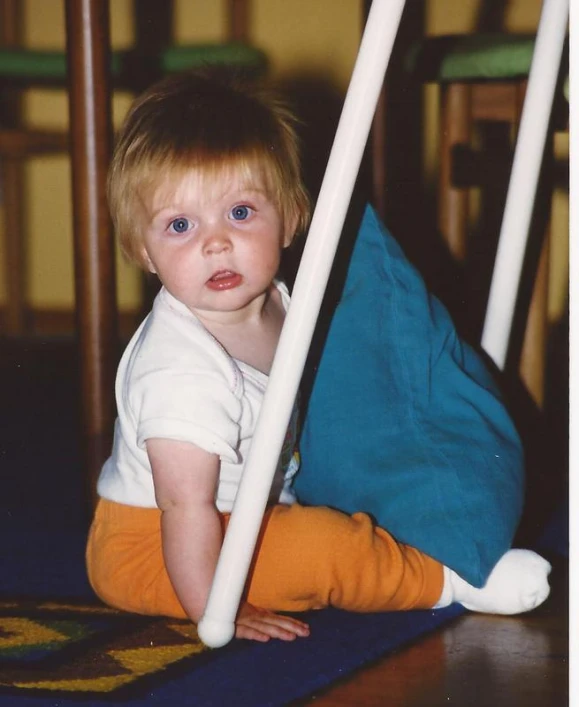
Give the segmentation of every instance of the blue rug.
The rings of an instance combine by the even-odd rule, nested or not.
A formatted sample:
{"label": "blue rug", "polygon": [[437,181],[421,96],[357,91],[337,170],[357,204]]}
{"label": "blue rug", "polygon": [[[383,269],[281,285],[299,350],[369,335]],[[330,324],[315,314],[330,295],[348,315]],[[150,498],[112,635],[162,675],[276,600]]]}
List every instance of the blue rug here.
{"label": "blue rug", "polygon": [[92,593],[84,570],[84,547],[89,518],[82,500],[86,495],[78,445],[78,399],[72,342],[54,340],[13,347],[5,340],[0,348],[0,376],[5,404],[0,406],[0,476],[3,486],[0,496],[0,707],[138,705],[252,706],[283,705],[312,694],[360,667],[438,627],[462,613],[460,606],[434,611],[362,615],[333,610],[310,613],[311,637],[291,643],[272,641],[267,644],[236,640],[222,649],[210,651],[202,646],[191,623],[128,615],[102,606]]}
{"label": "blue rug", "polygon": [[[78,598],[65,599],[72,586],[63,577],[71,577],[71,566],[76,569],[75,589],[82,588],[82,544],[69,541],[58,553],[51,537],[14,560],[11,568],[13,575],[18,575],[27,589],[39,587],[53,591],[58,601],[16,600],[12,593],[0,600],[0,706],[75,705],[187,705],[204,706],[241,705],[262,706],[285,705],[296,699],[306,697],[362,666],[442,625],[463,612],[456,605],[444,610],[366,615],[330,610],[310,613],[311,637],[291,643],[274,641],[264,644],[235,640],[220,650],[203,650],[190,623],[156,618],[132,616],[104,608],[93,602],[79,603]],[[32,578],[31,565],[42,575],[52,560],[56,560],[43,580]],[[14,590],[17,584],[12,578],[8,585]]]}
{"label": "blue rug", "polygon": [[[362,615],[333,610],[310,612],[311,637],[291,643],[273,641],[263,644],[238,640],[221,649],[210,651],[200,644],[191,623],[130,615],[104,608],[92,594],[84,569],[84,550],[88,519],[83,503],[84,483],[78,447],[78,404],[70,342],[51,342],[38,352],[38,343],[23,351],[2,349],[4,359],[0,361],[0,376],[5,404],[0,407],[0,476],[3,485],[0,497],[0,707],[101,707],[117,705],[221,707],[225,705],[260,707],[285,705],[319,691],[363,666],[441,627],[464,613],[459,605],[436,611]],[[542,537],[542,548],[565,554],[567,522],[560,512]]]}

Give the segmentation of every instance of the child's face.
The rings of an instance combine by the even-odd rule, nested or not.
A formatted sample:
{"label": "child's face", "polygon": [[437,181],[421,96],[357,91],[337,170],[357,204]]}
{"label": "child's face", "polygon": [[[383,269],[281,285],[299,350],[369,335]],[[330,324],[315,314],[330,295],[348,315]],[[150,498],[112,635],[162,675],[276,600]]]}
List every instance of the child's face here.
{"label": "child's face", "polygon": [[228,172],[225,178],[204,178],[193,170],[180,181],[156,190],[149,208],[144,208],[144,254],[150,270],[156,273],[167,290],[198,316],[223,322],[238,321],[240,315],[252,312],[263,300],[279,268],[281,250],[290,242],[292,233],[286,231],[280,213],[267,194],[262,179],[254,179],[250,186],[235,169]]}

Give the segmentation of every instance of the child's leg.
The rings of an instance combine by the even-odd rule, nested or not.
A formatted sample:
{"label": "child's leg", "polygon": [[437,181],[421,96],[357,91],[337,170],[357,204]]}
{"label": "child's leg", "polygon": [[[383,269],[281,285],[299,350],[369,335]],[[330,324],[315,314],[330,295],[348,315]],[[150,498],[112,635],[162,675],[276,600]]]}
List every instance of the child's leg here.
{"label": "child's leg", "polygon": [[[359,514],[352,517],[326,508],[306,508],[297,506],[276,506],[266,514],[255,561],[250,574],[248,600],[264,608],[299,611],[331,605],[358,611],[370,611],[432,607],[442,594],[443,566],[416,550],[396,543],[389,534],[373,526],[367,515]],[[161,542],[160,513],[157,509],[136,508],[101,500],[97,508],[87,547],[87,566],[91,583],[98,596],[110,605],[136,613],[185,617],[184,612],[174,592],[164,565]]]}
{"label": "child's leg", "polygon": [[472,611],[500,614],[515,614],[532,610],[541,604],[549,594],[548,576],[551,568],[550,564],[534,552],[527,550],[510,550],[501,558],[491,573],[484,587],[478,589],[470,585],[451,570],[415,549],[397,542],[384,530],[374,527],[366,514],[356,514],[352,517],[326,508],[309,508],[296,505],[274,507],[269,513],[264,524],[258,555],[249,582],[249,601],[265,608],[296,611],[330,605],[356,611],[371,611],[442,607],[456,601]]}
{"label": "child's leg", "polygon": [[96,594],[106,603],[117,608],[135,613],[186,618],[185,613],[174,591],[165,568],[161,542],[160,511],[156,509],[140,508],[122,505],[101,499],[98,503],[88,539],[86,557],[89,580]]}
{"label": "child's leg", "polygon": [[[550,564],[531,551],[511,550],[502,557],[482,590],[472,587],[450,570],[413,548],[397,543],[386,531],[374,527],[366,514],[350,516],[325,508],[307,508],[295,506],[275,506],[266,514],[258,545],[258,552],[248,579],[248,600],[265,609],[298,611],[330,605],[357,611],[369,611],[440,607],[456,601],[473,610],[494,613],[517,613],[535,608],[548,596]],[[108,604],[131,612],[184,618],[185,613],[175,594],[165,568],[161,544],[160,511],[126,506],[100,500],[87,545],[87,564],[90,581],[97,594]]]}
{"label": "child's leg", "polygon": [[361,513],[351,516],[323,507],[304,507],[297,504],[290,506],[277,505],[266,514],[258,546],[258,553],[250,574],[248,589],[248,600],[258,606],[275,610],[296,611],[331,606],[356,611],[401,610],[432,607],[440,598],[443,586],[443,568],[441,564],[415,549],[397,542],[385,531],[374,526],[369,517]]}

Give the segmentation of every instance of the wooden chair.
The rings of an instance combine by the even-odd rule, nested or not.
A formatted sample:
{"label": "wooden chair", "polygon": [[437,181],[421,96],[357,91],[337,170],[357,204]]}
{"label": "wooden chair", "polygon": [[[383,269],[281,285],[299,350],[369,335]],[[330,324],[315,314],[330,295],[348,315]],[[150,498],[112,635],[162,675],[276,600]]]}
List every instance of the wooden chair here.
{"label": "wooden chair", "polygon": [[[162,73],[208,63],[233,66],[238,70],[261,72],[266,64],[263,53],[239,42],[246,37],[247,9],[245,0],[229,0],[230,45],[180,48],[154,45],[158,53],[146,53],[148,47],[140,44],[131,52],[111,54],[109,30],[109,0],[66,0],[67,53],[39,57],[16,48],[19,42],[20,0],[1,0],[4,48],[0,53],[0,78],[5,85],[9,83],[7,94],[13,111],[1,113],[12,119],[0,126],[0,156],[3,172],[7,235],[10,310],[9,320],[12,333],[22,332],[24,322],[24,255],[19,217],[23,210],[22,161],[32,154],[70,148],[71,158],[77,330],[81,371],[82,421],[89,497],[95,493],[95,481],[104,460],[110,451],[114,418],[114,381],[118,347],[114,247],[105,191],[106,176],[112,143],[110,99],[113,86],[130,85],[138,90]],[[19,86],[44,83],[67,86],[69,92],[70,136],[32,131],[21,123],[16,90]],[[144,64],[150,69],[146,77],[135,70]],[[139,17],[148,2],[139,0]]]}
{"label": "wooden chair", "polygon": [[[4,326],[5,333],[20,336],[27,331],[26,301],[26,237],[26,212],[22,165],[33,155],[68,151],[68,135],[61,131],[45,131],[34,129],[27,125],[22,114],[21,97],[22,89],[39,86],[60,89],[67,88],[67,57],[64,51],[34,51],[22,47],[22,23],[23,3],[18,0],[0,0],[0,163],[4,212],[5,270],[7,297]],[[204,65],[220,65],[251,73],[263,72],[265,65],[265,54],[246,43],[248,13],[247,0],[228,0],[228,41],[222,44],[176,45],[171,44],[172,2],[159,3],[154,0],[135,0],[134,12],[136,43],[130,50],[107,52],[110,68],[111,88],[139,92],[153,81],[168,73]],[[94,3],[97,9],[101,3]]]}
{"label": "wooden chair", "polygon": [[[436,83],[440,85],[438,205],[438,229],[455,261],[467,267],[477,281],[475,287],[483,291],[489,283],[480,280],[480,271],[483,266],[491,273],[496,241],[491,234],[499,231],[500,222],[486,222],[479,229],[488,240],[484,247],[476,246],[469,236],[471,196],[470,187],[482,186],[499,195],[499,203],[494,205],[494,214],[501,214],[512,158],[515,135],[520,118],[534,47],[534,36],[494,34],[457,35],[428,38],[414,43],[404,58],[406,80],[415,83]],[[520,373],[535,401],[541,406],[543,400],[547,337],[548,236],[544,234],[543,243],[534,278],[534,285],[520,357]],[[541,187],[544,212],[537,220],[548,223],[548,200],[552,191],[553,165],[553,130],[567,128],[567,106],[561,91],[554,109],[553,129],[546,150],[544,172],[547,176]],[[374,124],[373,160],[375,164],[373,186],[376,203],[383,205],[386,188],[385,122],[383,117]],[[481,327],[486,298],[482,298],[477,311]],[[488,202],[484,202],[481,212],[484,216]],[[477,148],[475,138],[478,128],[479,144]],[[383,103],[387,112],[387,93]]]}

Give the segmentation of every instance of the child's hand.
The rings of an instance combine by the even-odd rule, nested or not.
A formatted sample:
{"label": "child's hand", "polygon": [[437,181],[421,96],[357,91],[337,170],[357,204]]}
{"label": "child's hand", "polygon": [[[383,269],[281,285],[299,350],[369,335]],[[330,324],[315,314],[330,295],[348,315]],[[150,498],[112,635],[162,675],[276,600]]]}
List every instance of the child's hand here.
{"label": "child's hand", "polygon": [[294,618],[273,613],[267,610],[258,608],[246,602],[242,602],[236,621],[236,638],[240,638],[266,642],[273,638],[289,641],[295,640],[296,637],[309,637],[309,626],[305,623]]}

